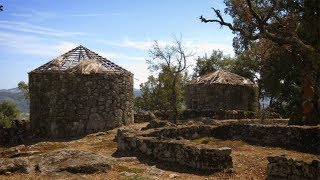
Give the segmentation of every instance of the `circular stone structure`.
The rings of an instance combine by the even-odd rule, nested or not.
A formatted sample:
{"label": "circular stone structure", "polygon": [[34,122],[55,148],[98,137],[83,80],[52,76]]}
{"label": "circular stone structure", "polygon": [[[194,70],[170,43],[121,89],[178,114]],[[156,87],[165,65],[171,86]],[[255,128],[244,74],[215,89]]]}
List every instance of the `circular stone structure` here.
{"label": "circular stone structure", "polygon": [[204,111],[205,110],[215,111],[224,110],[236,110],[253,111],[257,110],[258,106],[258,86],[250,80],[233,73],[223,70],[220,70],[201,76],[189,82],[186,86],[186,103],[187,109]]}
{"label": "circular stone structure", "polygon": [[90,133],[108,130],[123,125],[133,123],[133,74],[117,65],[82,46],[79,46],[74,49],[47,63],[34,70],[29,73],[30,109],[30,115],[31,127],[34,133],[48,137],[55,138],[78,137]]}

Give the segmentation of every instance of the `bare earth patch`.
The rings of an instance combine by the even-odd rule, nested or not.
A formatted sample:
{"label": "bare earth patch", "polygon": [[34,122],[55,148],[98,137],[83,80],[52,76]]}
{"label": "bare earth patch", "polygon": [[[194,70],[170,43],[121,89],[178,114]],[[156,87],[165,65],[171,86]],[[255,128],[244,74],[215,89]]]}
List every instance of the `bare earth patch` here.
{"label": "bare earth patch", "polygon": [[[282,149],[283,148],[264,147],[255,145],[251,145],[242,141],[222,140],[211,138],[203,138],[192,140],[194,142],[206,144],[217,147],[232,147],[233,168],[233,172],[231,173],[222,172],[209,175],[193,174],[170,171],[172,170],[158,168],[157,164],[158,162],[148,163],[139,161],[136,157],[123,157],[119,158],[113,156],[117,149],[117,143],[114,141],[117,130],[116,129],[103,133],[96,133],[77,140],[62,142],[43,142],[22,148],[20,153],[26,151],[39,151],[43,153],[46,153],[58,150],[79,150],[90,151],[111,158],[113,161],[112,169],[108,172],[89,174],[74,174],[66,172],[60,172],[55,174],[45,175],[33,172],[29,174],[13,174],[15,173],[0,176],[0,179],[68,179],[147,179],[182,179],[186,180],[191,179],[193,180],[198,179],[265,179],[266,175],[267,159],[266,157],[270,155],[277,155],[286,154],[286,156],[298,159],[309,160],[317,158],[320,158],[320,156]],[[139,129],[146,126],[148,124],[146,123],[130,125],[133,128]],[[0,147],[0,153],[8,149],[6,148]]]}

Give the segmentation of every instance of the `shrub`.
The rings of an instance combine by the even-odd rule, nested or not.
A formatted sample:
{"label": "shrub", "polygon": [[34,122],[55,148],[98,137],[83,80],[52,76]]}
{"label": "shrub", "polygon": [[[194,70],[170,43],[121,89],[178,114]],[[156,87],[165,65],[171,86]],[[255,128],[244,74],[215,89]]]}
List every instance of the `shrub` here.
{"label": "shrub", "polygon": [[20,112],[17,107],[13,102],[5,101],[1,103],[0,104],[0,126],[8,128],[11,127],[13,121],[19,117],[21,113]]}

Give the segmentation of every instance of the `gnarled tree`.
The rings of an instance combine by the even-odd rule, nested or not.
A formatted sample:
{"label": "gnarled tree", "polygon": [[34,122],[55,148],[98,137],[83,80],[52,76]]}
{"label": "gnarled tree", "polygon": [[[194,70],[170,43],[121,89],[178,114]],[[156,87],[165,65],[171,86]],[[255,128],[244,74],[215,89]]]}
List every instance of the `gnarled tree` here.
{"label": "gnarled tree", "polygon": [[168,79],[163,82],[171,82],[168,88],[168,96],[170,100],[170,109],[172,112],[172,117],[175,123],[177,123],[177,118],[178,118],[181,99],[183,96],[181,92],[182,91],[183,81],[187,68],[187,61],[189,57],[194,55],[190,52],[189,54],[183,46],[182,41],[175,38],[175,41],[171,45],[161,46],[156,40],[153,46],[150,50],[150,57],[153,59],[147,61],[149,64],[149,69],[153,71],[158,71]]}
{"label": "gnarled tree", "polygon": [[271,41],[286,49],[294,55],[292,61],[299,71],[299,76],[302,86],[302,94],[303,124],[313,125],[320,124],[319,101],[319,85],[320,75],[319,71],[320,65],[320,0],[224,0],[227,7],[225,10],[233,19],[232,23],[225,21],[223,16],[219,10],[213,8],[216,18],[212,19],[208,19],[202,16],[200,18],[202,22],[206,23],[213,22],[229,28],[237,35],[234,40],[234,46],[237,52],[250,48],[250,43],[260,41],[264,39]]}

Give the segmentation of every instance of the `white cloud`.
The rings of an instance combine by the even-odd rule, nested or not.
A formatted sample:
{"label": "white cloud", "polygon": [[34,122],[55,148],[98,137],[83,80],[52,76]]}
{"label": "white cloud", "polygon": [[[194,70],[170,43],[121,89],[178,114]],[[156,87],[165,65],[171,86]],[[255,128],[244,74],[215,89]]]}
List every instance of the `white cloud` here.
{"label": "white cloud", "polygon": [[[225,55],[235,56],[234,55],[233,49],[232,45],[215,43],[203,41],[186,40],[184,41],[183,39],[183,44],[188,51],[191,51],[196,54],[194,55],[201,56],[207,53],[207,54],[211,54],[213,50],[219,50],[223,51]],[[98,40],[98,42],[108,45],[120,47],[131,48],[133,49],[144,50],[146,51],[151,48],[154,43],[155,42],[150,40],[144,41],[134,41],[127,39],[126,39],[121,42],[113,42],[102,40]],[[160,46],[172,45],[172,43],[173,42],[160,40],[156,42],[158,42]]]}
{"label": "white cloud", "polygon": [[[140,84],[147,81],[147,78],[150,74],[148,69],[148,65],[145,62],[146,57],[130,57],[129,55],[119,54],[107,52],[100,52],[99,54],[109,59],[117,61],[120,65],[133,73],[135,78],[134,83],[134,88],[139,88]],[[195,63],[196,56],[202,56],[206,54],[210,55],[213,50],[219,50],[223,51],[225,55],[235,56],[234,55],[233,49],[232,45],[215,43],[209,42],[189,40],[186,40],[182,42],[188,52],[192,51],[195,55],[194,58],[190,58],[189,63],[187,64],[191,65]],[[146,51],[151,48],[154,43],[155,42],[150,40],[144,41],[134,41],[127,39],[120,42],[115,42],[102,40],[98,40],[98,42],[108,45],[113,46],[133,49]],[[157,42],[162,46],[168,45],[172,45],[172,42],[161,40]],[[122,61],[124,60],[136,60],[141,60],[132,62],[128,61]],[[123,62],[125,63],[120,63],[118,62]]]}
{"label": "white cloud", "polygon": [[80,14],[71,14],[68,16],[79,17],[94,17],[107,15],[104,13],[82,13],[84,14],[78,13]]}
{"label": "white cloud", "polygon": [[8,21],[0,20],[0,29],[4,29],[14,31],[31,33],[35,34],[52,36],[61,37],[71,36],[84,35],[84,33],[82,32],[68,32],[55,29],[49,28],[44,27],[35,25],[29,23],[19,22]]}
{"label": "white cloud", "polygon": [[32,14],[28,13],[9,13],[9,15],[17,17],[28,18],[28,17],[32,17]]}
{"label": "white cloud", "polygon": [[28,54],[44,56],[51,57],[55,56],[73,48],[76,47],[76,44],[71,42],[61,41],[50,43],[43,39],[36,36],[17,34],[18,33],[2,32],[0,30],[0,46],[4,47],[8,51],[9,51],[20,54]]}
{"label": "white cloud", "polygon": [[195,52],[196,54],[201,56],[202,55],[206,54],[210,55],[211,54],[213,50],[221,50],[226,55],[234,56],[234,53],[232,45],[222,44],[206,42],[200,42],[190,41],[186,41],[185,44],[186,48]]}
{"label": "white cloud", "polygon": [[143,57],[130,56],[126,54],[115,53],[104,51],[96,51],[99,55],[111,60],[114,59],[128,60],[139,61],[145,61],[146,59],[147,58]]}
{"label": "white cloud", "polygon": [[147,81],[147,79],[149,75],[148,65],[145,63],[136,63],[132,64],[124,64],[122,67],[128,70],[134,74],[134,87],[136,88],[140,88],[140,84]]}
{"label": "white cloud", "polygon": [[133,57],[126,54],[110,53],[112,52],[102,51],[94,51],[96,52],[101,56],[102,56],[122,67],[128,70],[134,74],[134,86],[135,88],[139,88],[139,85],[142,83],[147,81],[147,77],[149,76],[148,66],[145,62],[146,58],[144,57]]}

